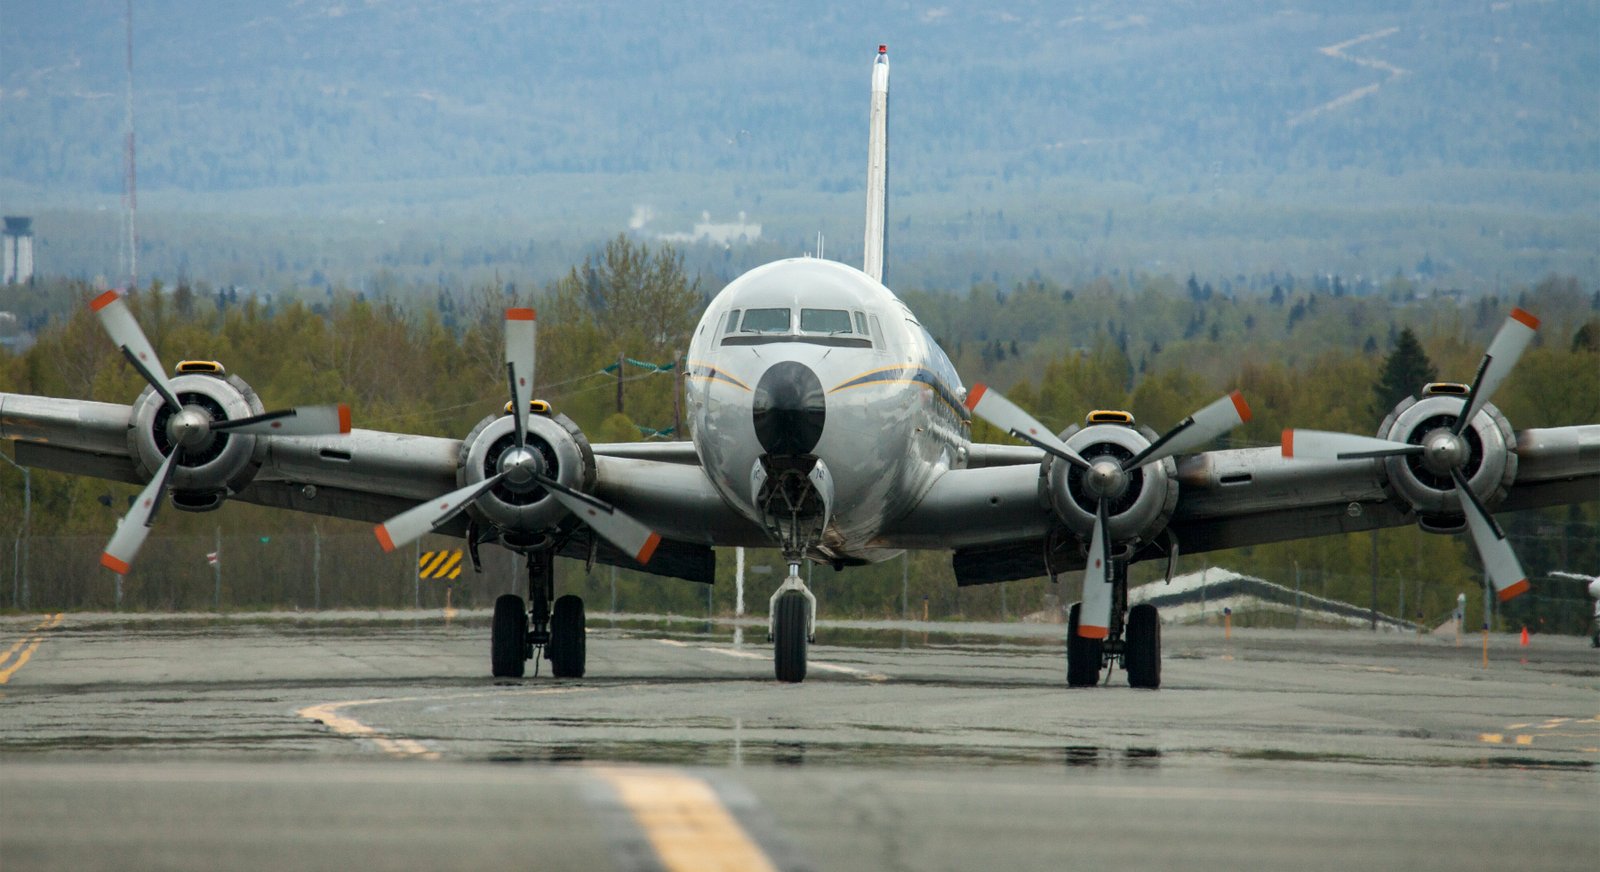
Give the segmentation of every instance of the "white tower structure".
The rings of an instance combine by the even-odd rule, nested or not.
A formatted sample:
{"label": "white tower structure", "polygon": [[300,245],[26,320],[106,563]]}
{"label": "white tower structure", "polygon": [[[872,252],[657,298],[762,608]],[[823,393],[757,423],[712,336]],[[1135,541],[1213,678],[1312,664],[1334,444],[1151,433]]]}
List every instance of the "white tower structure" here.
{"label": "white tower structure", "polygon": [[13,216],[4,216],[3,249],[3,269],[0,269],[0,284],[20,284],[30,282],[34,273],[33,236],[31,225],[31,217]]}

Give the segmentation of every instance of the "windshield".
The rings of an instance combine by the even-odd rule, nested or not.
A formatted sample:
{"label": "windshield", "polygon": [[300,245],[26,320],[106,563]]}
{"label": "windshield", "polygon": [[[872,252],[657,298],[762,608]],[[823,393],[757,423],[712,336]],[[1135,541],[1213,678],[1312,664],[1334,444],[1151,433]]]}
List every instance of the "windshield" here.
{"label": "windshield", "polygon": [[807,332],[833,334],[850,333],[852,329],[850,312],[843,310],[819,309],[804,308],[801,314],[800,331]]}
{"label": "windshield", "polygon": [[753,333],[783,333],[788,332],[790,325],[790,310],[783,308],[750,309],[745,313],[740,332]]}

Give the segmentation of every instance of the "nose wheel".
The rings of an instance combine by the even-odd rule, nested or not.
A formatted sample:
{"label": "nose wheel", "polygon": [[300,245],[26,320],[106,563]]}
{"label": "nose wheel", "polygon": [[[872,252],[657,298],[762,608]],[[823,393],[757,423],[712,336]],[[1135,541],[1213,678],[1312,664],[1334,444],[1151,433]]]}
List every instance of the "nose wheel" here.
{"label": "nose wheel", "polygon": [[789,576],[773,595],[769,604],[770,623],[769,636],[774,645],[775,678],[780,682],[797,683],[803,681],[806,675],[808,645],[814,641],[816,600],[798,574],[799,563],[791,563]]}

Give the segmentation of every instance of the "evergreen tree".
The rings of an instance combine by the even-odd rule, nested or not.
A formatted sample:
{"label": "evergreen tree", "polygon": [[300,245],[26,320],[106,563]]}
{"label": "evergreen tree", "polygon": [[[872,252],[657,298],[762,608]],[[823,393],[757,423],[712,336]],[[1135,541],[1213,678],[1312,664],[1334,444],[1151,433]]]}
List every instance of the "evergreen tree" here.
{"label": "evergreen tree", "polygon": [[1408,327],[1399,331],[1393,351],[1386,357],[1378,382],[1374,385],[1375,411],[1381,417],[1403,399],[1419,391],[1421,386],[1437,379],[1437,368],[1429,359],[1414,332]]}

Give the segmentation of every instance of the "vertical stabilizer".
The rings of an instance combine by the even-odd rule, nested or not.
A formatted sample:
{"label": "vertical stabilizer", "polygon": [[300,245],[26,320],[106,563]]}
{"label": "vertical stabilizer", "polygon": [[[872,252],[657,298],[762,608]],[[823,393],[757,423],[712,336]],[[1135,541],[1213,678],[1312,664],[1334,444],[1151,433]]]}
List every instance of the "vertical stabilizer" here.
{"label": "vertical stabilizer", "polygon": [[874,62],[871,100],[865,236],[864,272],[881,282],[884,278],[884,249],[885,245],[888,167],[887,162],[888,138],[887,130],[889,69],[886,45],[880,45]]}

